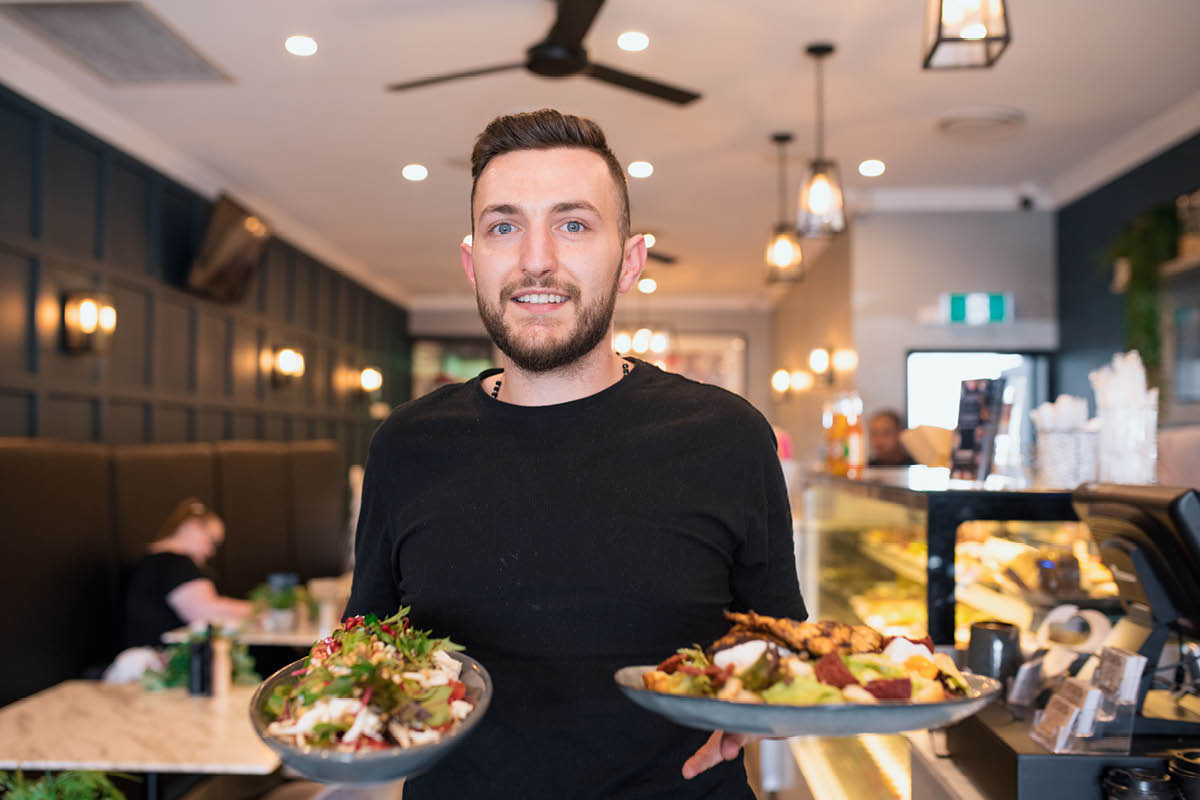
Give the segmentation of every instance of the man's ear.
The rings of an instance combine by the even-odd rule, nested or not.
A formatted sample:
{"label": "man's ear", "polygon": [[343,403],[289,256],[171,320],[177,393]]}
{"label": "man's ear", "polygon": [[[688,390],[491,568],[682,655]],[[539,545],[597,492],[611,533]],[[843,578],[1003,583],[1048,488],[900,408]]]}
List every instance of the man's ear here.
{"label": "man's ear", "polygon": [[625,242],[618,289],[622,293],[626,293],[635,285],[645,266],[647,258],[647,250],[643,234],[635,234]]}
{"label": "man's ear", "polygon": [[476,281],[474,271],[472,247],[464,242],[460,244],[460,257],[462,268],[474,289]]}

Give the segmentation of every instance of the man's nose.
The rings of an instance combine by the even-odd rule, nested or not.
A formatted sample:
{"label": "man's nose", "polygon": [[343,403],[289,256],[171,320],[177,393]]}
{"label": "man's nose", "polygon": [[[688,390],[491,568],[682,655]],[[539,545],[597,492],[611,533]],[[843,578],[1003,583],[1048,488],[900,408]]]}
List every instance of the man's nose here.
{"label": "man's nose", "polygon": [[552,232],[548,227],[535,225],[524,238],[522,242],[521,265],[522,272],[531,277],[540,278],[553,273],[557,268],[557,257],[555,243]]}

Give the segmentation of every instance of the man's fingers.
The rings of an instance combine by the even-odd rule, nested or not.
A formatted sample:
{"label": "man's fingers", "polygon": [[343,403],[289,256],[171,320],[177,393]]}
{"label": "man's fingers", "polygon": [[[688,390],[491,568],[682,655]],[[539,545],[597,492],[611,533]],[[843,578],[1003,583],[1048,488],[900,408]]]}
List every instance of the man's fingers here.
{"label": "man's fingers", "polygon": [[748,738],[746,734],[738,734],[725,734],[720,741],[720,749],[723,760],[731,760],[737,757]]}
{"label": "man's fingers", "polygon": [[691,779],[702,772],[723,762],[736,758],[742,750],[742,746],[750,737],[744,734],[726,734],[721,731],[715,731],[702,747],[685,762],[682,772],[685,779]]}
{"label": "man's fingers", "polygon": [[722,741],[723,733],[719,731],[714,731],[707,741],[683,764],[682,773],[684,778],[689,780],[704,771],[720,763],[724,759],[722,749]]}

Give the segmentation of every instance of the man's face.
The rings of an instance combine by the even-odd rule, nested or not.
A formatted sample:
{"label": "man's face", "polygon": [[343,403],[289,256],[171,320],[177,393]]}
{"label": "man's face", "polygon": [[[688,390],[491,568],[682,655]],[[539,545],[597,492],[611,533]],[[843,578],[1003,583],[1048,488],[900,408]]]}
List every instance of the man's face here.
{"label": "man's face", "polygon": [[869,423],[869,446],[872,457],[887,460],[896,456],[900,451],[899,431],[890,416],[882,415],[871,419]]}
{"label": "man's face", "polygon": [[543,373],[569,365],[601,345],[607,347],[616,295],[630,289],[645,263],[645,246],[640,235],[623,242],[620,233],[621,204],[615,182],[601,156],[582,148],[514,151],[494,158],[479,177],[472,209],[474,228],[472,245],[461,246],[463,268],[473,284],[481,317],[493,341],[520,369]]}

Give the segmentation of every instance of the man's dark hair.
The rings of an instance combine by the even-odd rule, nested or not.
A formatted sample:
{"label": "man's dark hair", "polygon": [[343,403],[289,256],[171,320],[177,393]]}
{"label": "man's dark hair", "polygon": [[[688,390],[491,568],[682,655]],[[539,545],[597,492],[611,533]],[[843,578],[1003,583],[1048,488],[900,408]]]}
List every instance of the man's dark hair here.
{"label": "man's dark hair", "polygon": [[[503,116],[493,119],[477,138],[471,156],[473,182],[471,194],[472,209],[477,183],[486,166],[496,157],[511,152],[523,150],[541,150],[565,147],[574,147],[590,150],[604,159],[617,188],[621,206],[619,227],[622,243],[630,236],[630,214],[627,184],[623,170],[608,145],[602,129],[592,120],[572,115],[565,115],[554,109],[545,108],[535,111]],[[472,210],[472,232],[474,223]]]}
{"label": "man's dark hair", "polygon": [[906,427],[899,412],[890,408],[878,410],[871,414],[870,421],[879,418],[887,418],[891,420],[898,431],[903,431]]}

